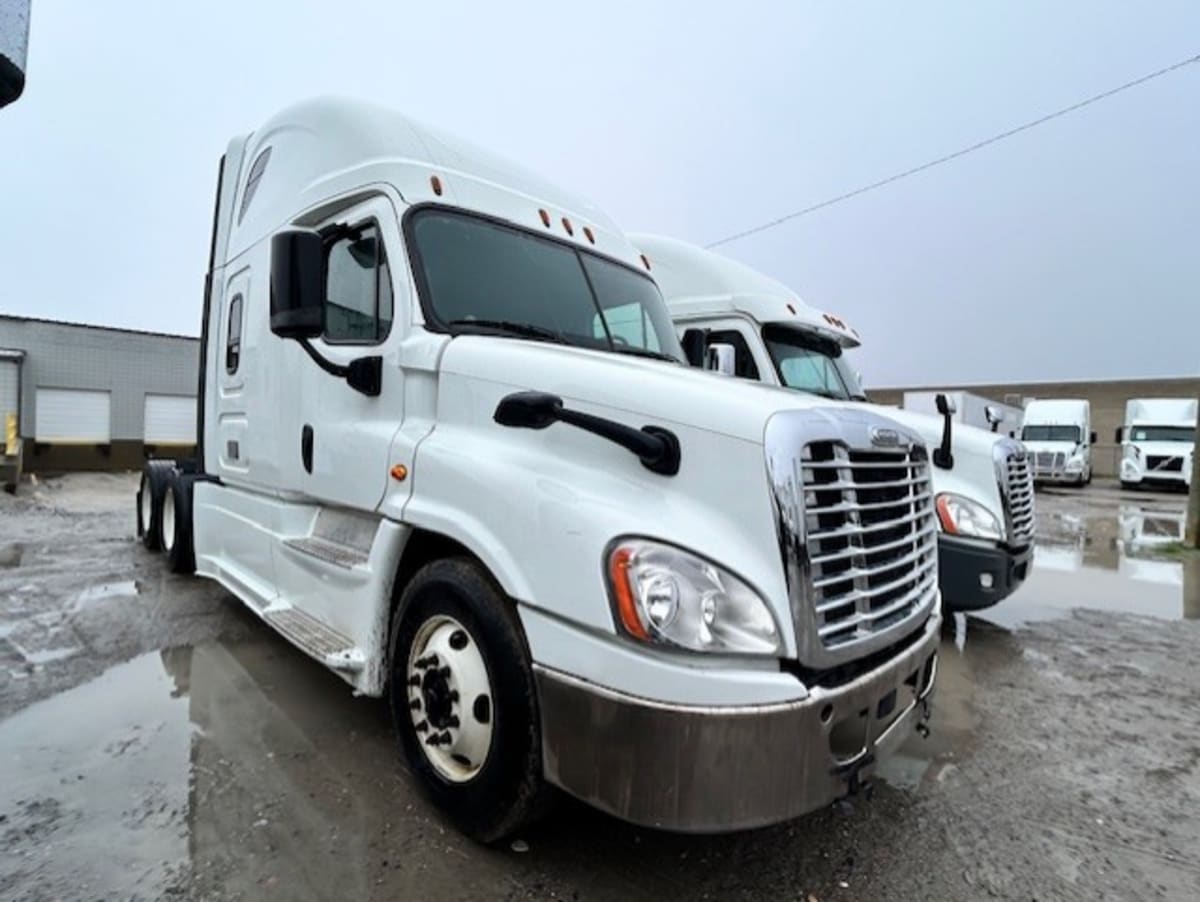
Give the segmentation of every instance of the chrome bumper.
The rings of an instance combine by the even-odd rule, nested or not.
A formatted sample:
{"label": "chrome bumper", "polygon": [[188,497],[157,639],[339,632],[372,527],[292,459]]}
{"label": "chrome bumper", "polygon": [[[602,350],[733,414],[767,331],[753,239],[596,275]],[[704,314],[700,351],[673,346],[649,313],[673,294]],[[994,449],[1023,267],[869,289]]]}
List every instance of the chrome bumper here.
{"label": "chrome bumper", "polygon": [[934,613],[921,628],[919,638],[886,663],[844,685],[828,689],[815,687],[804,700],[764,706],[698,707],[667,704],[620,693],[541,666],[535,666],[541,707],[545,778],[571,794],[615,816],[642,825],[687,832],[720,832],[758,827],[800,816],[850,793],[928,717],[928,703],[935,681],[940,615]]}

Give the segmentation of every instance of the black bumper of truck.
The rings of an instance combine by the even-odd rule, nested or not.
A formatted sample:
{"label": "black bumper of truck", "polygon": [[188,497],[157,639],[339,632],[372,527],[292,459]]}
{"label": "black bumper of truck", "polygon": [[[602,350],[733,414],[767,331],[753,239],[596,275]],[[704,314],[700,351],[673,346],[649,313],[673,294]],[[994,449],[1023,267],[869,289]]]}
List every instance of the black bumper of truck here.
{"label": "black bumper of truck", "polygon": [[[994,605],[1011,594],[1022,584],[1029,572],[1033,553],[1032,544],[1020,550],[941,534],[938,541],[939,578],[944,610],[953,612],[978,610]],[[985,586],[984,574],[991,574],[990,586]]]}

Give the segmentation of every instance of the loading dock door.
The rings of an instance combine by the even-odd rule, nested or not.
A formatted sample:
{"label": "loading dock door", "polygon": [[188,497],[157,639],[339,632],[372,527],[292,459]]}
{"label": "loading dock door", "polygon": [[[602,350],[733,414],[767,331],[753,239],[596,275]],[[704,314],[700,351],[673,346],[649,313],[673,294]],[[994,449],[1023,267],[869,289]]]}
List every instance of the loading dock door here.
{"label": "loading dock door", "polygon": [[195,397],[154,394],[147,393],[145,397],[144,416],[144,443],[149,444],[176,444],[191,445],[196,443],[196,418],[197,410]]}
{"label": "loading dock door", "polygon": [[40,387],[36,391],[35,414],[35,438],[38,443],[85,444],[107,444],[111,442],[111,394],[107,391],[44,388]]}
{"label": "loading dock door", "polygon": [[18,393],[20,361],[15,359],[0,359],[0,423],[3,423],[9,414],[18,415]]}

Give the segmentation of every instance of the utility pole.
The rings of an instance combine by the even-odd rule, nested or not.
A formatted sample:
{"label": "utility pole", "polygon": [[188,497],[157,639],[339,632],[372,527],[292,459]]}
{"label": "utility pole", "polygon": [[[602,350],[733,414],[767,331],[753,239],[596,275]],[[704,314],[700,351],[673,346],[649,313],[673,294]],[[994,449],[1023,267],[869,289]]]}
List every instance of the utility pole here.
{"label": "utility pole", "polygon": [[1185,526],[1185,533],[1184,544],[1189,548],[1200,548],[1200,450],[1194,444],[1192,458],[1192,472]]}

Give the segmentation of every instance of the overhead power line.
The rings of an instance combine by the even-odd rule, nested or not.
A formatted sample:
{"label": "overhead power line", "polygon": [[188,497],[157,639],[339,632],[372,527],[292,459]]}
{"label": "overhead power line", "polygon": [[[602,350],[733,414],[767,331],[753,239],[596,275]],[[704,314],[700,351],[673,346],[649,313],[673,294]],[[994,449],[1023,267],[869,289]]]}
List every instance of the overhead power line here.
{"label": "overhead power line", "polygon": [[770,229],[790,221],[861,195],[954,160],[1011,137],[1153,80],[1200,61],[1200,53],[1128,82],[965,147],[919,165],[766,222],[754,227],[735,233],[705,245],[711,249]]}

